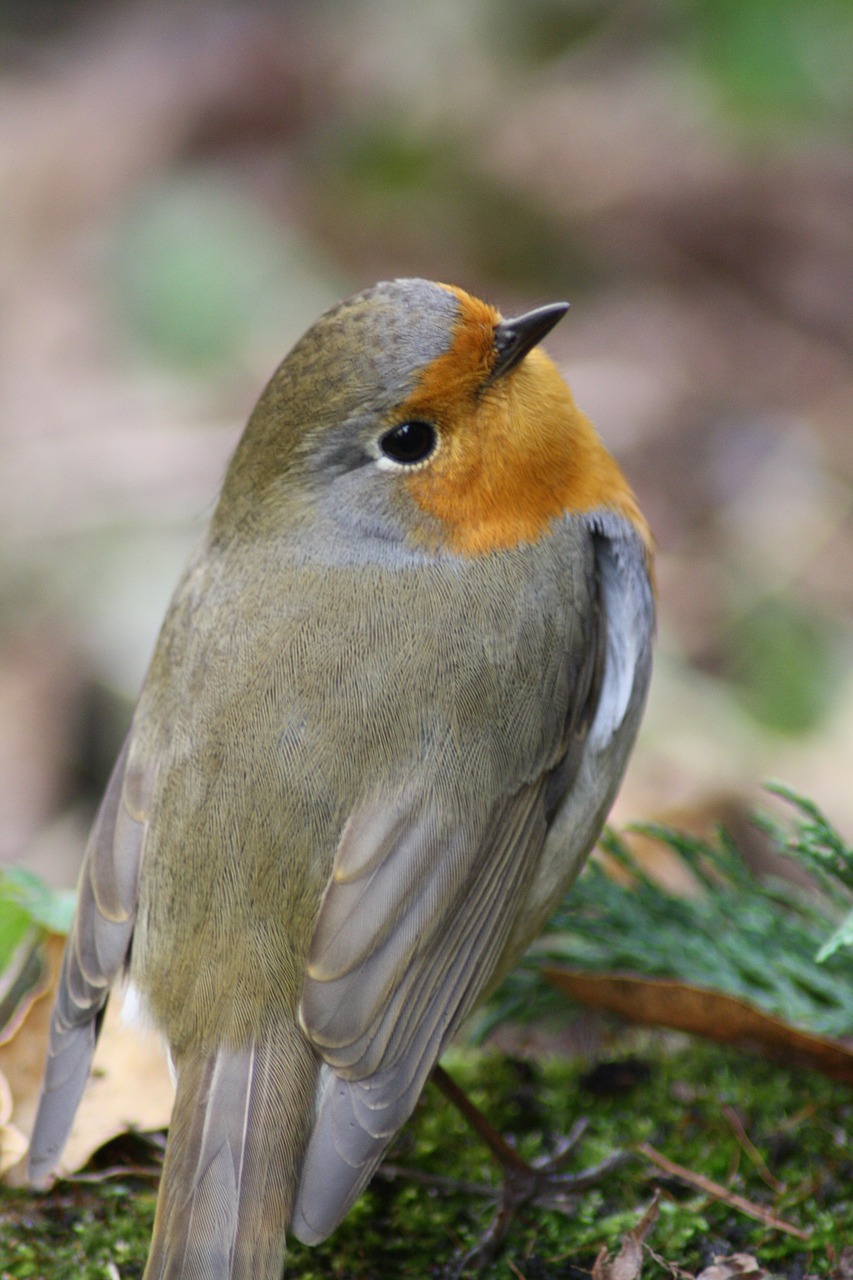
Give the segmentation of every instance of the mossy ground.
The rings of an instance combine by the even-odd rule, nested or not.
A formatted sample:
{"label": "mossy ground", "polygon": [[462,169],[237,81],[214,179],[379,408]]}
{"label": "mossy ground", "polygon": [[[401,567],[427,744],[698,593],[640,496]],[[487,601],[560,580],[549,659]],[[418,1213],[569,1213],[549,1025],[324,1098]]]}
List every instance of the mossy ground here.
{"label": "mossy ground", "polygon": [[[649,1203],[656,1185],[662,1188],[660,1215],[647,1241],[657,1256],[646,1255],[645,1277],[670,1275],[665,1263],[696,1272],[715,1254],[752,1253],[766,1271],[794,1278],[831,1274],[842,1248],[853,1241],[853,1097],[848,1089],[810,1072],[789,1070],[761,1059],[694,1040],[634,1033],[628,1042],[634,1061],[609,1093],[590,1087],[605,1074],[555,1058],[529,1065],[488,1051],[456,1050],[447,1062],[456,1078],[529,1157],[541,1153],[555,1134],[566,1133],[580,1113],[591,1121],[578,1155],[579,1164],[591,1164],[615,1148],[647,1141],[672,1159],[773,1210],[778,1216],[812,1233],[808,1243],[773,1230],[660,1174],[638,1155],[600,1186],[579,1196],[573,1217],[530,1209],[513,1225],[504,1254],[491,1268],[491,1276],[551,1280],[587,1273],[603,1244],[613,1251]],[[95,1185],[63,1184],[45,1197],[6,1189],[0,1198],[0,1279],[5,1280],[98,1280],[118,1274],[124,1280],[141,1276],[153,1217],[154,1192],[145,1182],[128,1179]],[[364,1280],[368,1277],[441,1277],[487,1225],[492,1203],[471,1192],[440,1190],[402,1176],[378,1177],[334,1236],[315,1250],[292,1244],[286,1272],[303,1280]],[[495,1183],[497,1173],[489,1156],[436,1089],[431,1087],[389,1156],[394,1164],[466,1183]],[[730,1107],[783,1191],[770,1189],[763,1171],[737,1138]]]}

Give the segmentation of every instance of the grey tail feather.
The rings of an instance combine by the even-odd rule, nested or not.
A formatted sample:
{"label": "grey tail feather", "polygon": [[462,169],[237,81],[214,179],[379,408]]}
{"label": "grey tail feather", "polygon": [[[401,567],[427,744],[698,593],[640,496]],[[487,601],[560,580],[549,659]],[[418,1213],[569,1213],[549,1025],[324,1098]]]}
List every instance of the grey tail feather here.
{"label": "grey tail feather", "polygon": [[179,1062],[177,1091],[157,1207],[153,1237],[144,1280],[279,1280],[283,1270],[285,1243],[298,1171],[314,1112],[318,1059],[293,1020],[245,1048],[218,1048],[207,1054],[189,1054]]}

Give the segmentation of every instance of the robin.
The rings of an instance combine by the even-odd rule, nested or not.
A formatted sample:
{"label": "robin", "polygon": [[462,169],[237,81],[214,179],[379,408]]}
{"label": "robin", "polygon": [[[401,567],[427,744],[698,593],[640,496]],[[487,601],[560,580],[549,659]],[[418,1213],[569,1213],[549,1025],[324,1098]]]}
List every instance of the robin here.
{"label": "robin", "polygon": [[281,1276],[286,1231],[311,1244],[331,1233],[370,1178],[456,1029],[544,926],[596,840],[626,766],[649,684],[654,617],[650,534],[629,486],[539,343],[566,312],[562,302],[510,319],[460,289],[417,279],[380,284],[332,308],[304,335],[272,376],[232,457],[211,523],[171,602],[139,700],[88,844],[52,1024],[46,1074],[29,1157],[32,1179],[45,1180],[58,1161],[84,1088],[109,988],[125,972],[136,1004],[165,1037],[176,1076],[176,1096],[145,1280],[261,1280]]}

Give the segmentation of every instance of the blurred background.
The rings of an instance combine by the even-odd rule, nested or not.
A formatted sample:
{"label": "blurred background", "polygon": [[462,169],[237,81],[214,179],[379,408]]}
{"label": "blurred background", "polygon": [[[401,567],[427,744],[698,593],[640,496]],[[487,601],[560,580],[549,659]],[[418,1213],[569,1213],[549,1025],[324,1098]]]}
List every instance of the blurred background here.
{"label": "blurred background", "polygon": [[775,776],[812,796],[850,837],[853,832],[853,156],[853,6],[842,0],[317,0],[312,3],[170,3],[8,0],[0,5],[0,861],[26,863],[57,884],[73,883],[89,818],[123,734],[169,594],[210,509],[227,459],[256,396],[283,353],[329,302],[381,278],[415,274],[460,284],[511,313],[565,297],[573,308],[547,344],[633,483],[659,542],[660,630],[656,676],[642,738],[615,814],[619,821],[761,801],[761,781]]}

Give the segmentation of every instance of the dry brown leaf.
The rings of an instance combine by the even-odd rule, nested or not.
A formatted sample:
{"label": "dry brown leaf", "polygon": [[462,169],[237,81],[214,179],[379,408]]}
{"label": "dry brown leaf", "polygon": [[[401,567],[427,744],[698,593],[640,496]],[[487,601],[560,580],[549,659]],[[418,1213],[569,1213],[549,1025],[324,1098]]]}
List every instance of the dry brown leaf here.
{"label": "dry brown leaf", "polygon": [[748,1254],[739,1253],[727,1256],[714,1256],[712,1263],[697,1275],[696,1280],[761,1280],[770,1274],[760,1264],[756,1258]]}
{"label": "dry brown leaf", "polygon": [[0,1178],[4,1177],[7,1173],[19,1164],[28,1148],[28,1138],[14,1125],[10,1123],[0,1128]]}
{"label": "dry brown leaf", "polygon": [[12,1100],[11,1091],[4,1076],[0,1075],[0,1130],[7,1125],[11,1118],[12,1110]]}
{"label": "dry brown leaf", "polygon": [[595,975],[566,968],[547,968],[544,973],[549,982],[572,998],[586,1005],[616,1013],[632,1021],[668,1027],[704,1036],[722,1042],[750,1048],[759,1047],[770,1056],[782,1056],[786,1062],[819,1070],[828,1076],[846,1083],[853,1083],[853,1047],[839,1041],[801,1031],[733,996],[671,979],[651,978],[619,973]]}
{"label": "dry brown leaf", "polygon": [[847,1246],[841,1250],[833,1270],[830,1274],[830,1280],[853,1280],[853,1246]]}
{"label": "dry brown leaf", "polygon": [[630,1233],[623,1236],[619,1253],[611,1259],[606,1248],[602,1248],[594,1261],[592,1273],[593,1280],[638,1280],[642,1269],[642,1247]]}
{"label": "dry brown leaf", "polygon": [[[66,1173],[81,1169],[100,1146],[130,1129],[149,1131],[167,1127],[171,1111],[174,1092],[165,1057],[156,1038],[122,1022],[120,999],[109,1001],[90,1077],[61,1162],[61,1171]],[[62,938],[53,935],[47,942],[52,977],[48,989],[33,1004],[15,1034],[0,1046],[0,1071],[8,1083],[12,1101],[11,1125],[28,1138],[32,1128],[41,1084],[53,998],[64,942]],[[26,1180],[19,1151],[18,1160],[6,1175],[6,1180],[17,1185]]]}
{"label": "dry brown leaf", "polygon": [[12,1101],[11,1091],[4,1077],[0,1074],[0,1177],[20,1160],[27,1147],[27,1140],[17,1127],[11,1123]]}
{"label": "dry brown leaf", "polygon": [[593,1280],[639,1280],[642,1271],[643,1245],[645,1238],[658,1216],[658,1194],[656,1193],[652,1201],[638,1224],[622,1237],[619,1253],[611,1260],[605,1246],[601,1249],[594,1262],[592,1273]]}

